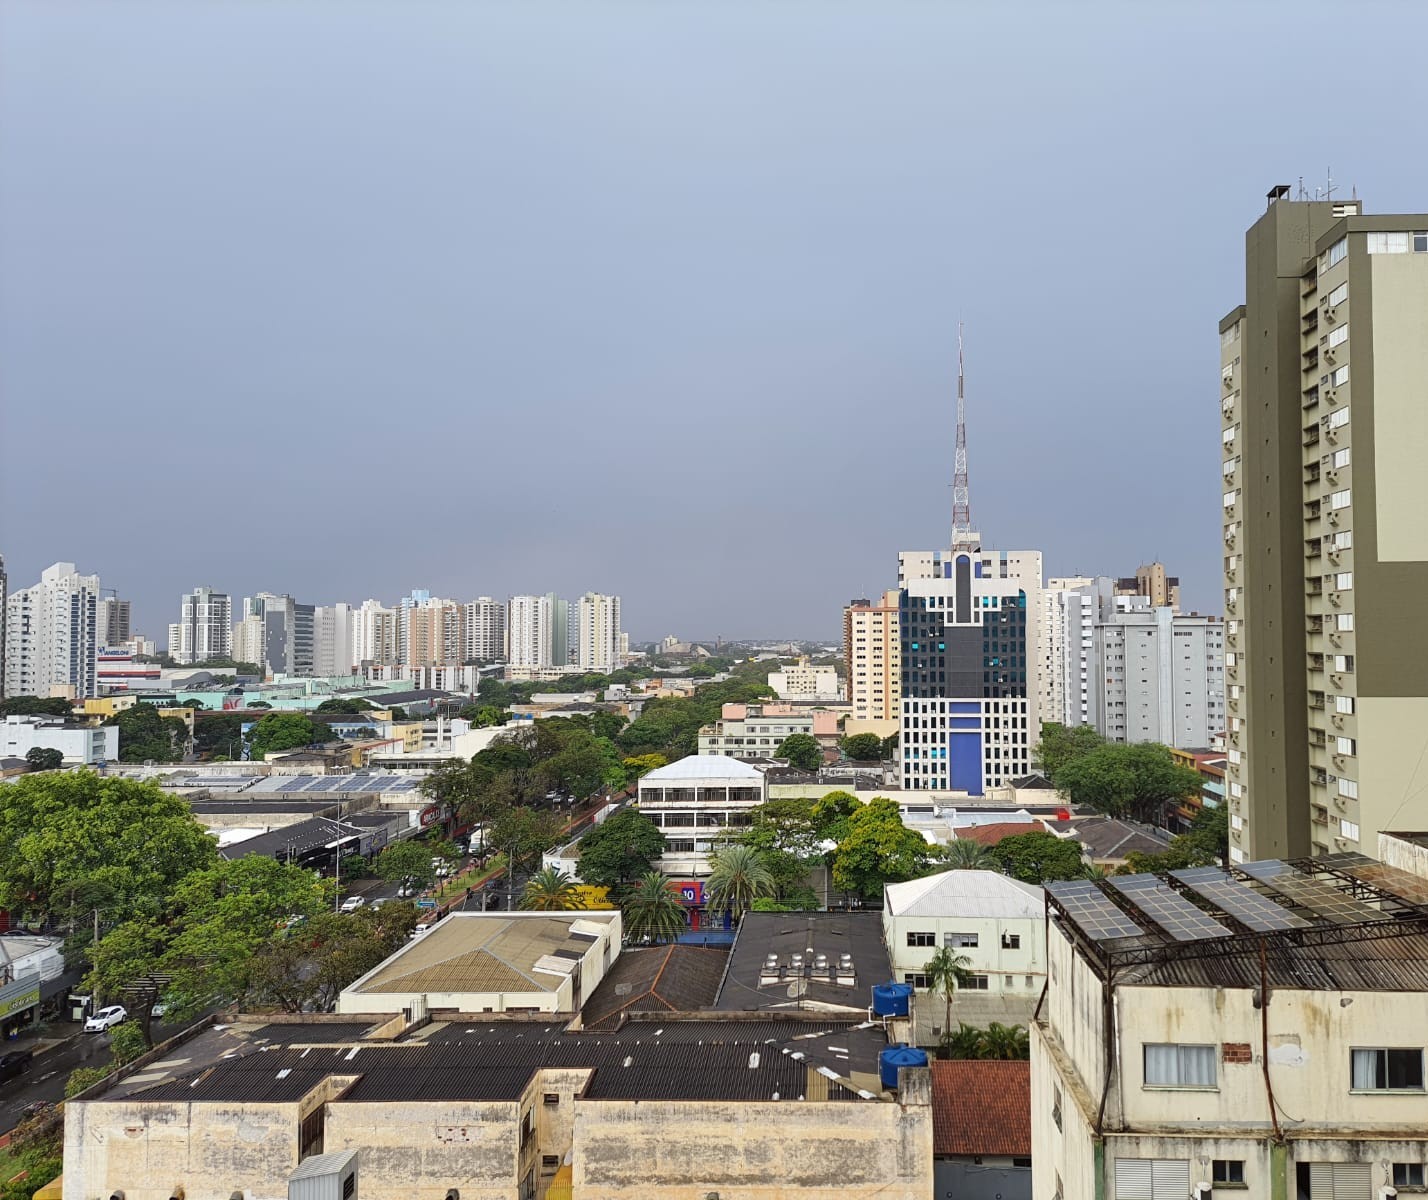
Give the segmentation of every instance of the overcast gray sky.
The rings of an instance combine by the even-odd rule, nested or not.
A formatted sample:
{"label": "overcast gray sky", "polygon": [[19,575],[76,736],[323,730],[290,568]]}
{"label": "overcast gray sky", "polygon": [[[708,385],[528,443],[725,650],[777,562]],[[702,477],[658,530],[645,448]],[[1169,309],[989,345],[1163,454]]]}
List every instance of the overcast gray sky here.
{"label": "overcast gray sky", "polygon": [[1182,577],[1188,604],[1220,610],[1217,319],[1242,298],[1242,236],[1274,182],[1356,185],[1369,211],[1428,210],[1422,6],[1264,3],[514,3],[7,0],[0,12],[0,539],[15,587],[53,560],[73,560],[134,600],[137,625],[159,639],[187,587],[282,591],[318,603],[406,593],[621,592],[633,636],[834,636],[846,600],[895,584],[897,550],[945,543],[949,518],[956,324],[966,321],[972,510],[990,546],[1043,549],[1048,573],[1123,573],[1156,556]]}

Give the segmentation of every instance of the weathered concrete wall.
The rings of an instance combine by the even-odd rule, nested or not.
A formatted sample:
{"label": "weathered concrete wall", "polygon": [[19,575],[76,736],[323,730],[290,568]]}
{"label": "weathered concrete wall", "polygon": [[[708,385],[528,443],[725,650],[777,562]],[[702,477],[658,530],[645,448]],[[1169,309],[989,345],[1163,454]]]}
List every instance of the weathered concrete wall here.
{"label": "weathered concrete wall", "polygon": [[576,1200],[703,1200],[713,1191],[723,1200],[926,1200],[933,1188],[931,1105],[870,1102],[721,1102],[577,1101],[574,1128],[574,1196]]}
{"label": "weathered concrete wall", "polygon": [[[1091,1130],[1100,1093],[1085,1086],[1064,1048],[1055,1040],[1055,1032],[1042,1023],[1030,1024],[1031,1060],[1031,1099],[1033,1182],[1032,1194],[1036,1200],[1053,1200],[1059,1190],[1063,1197],[1094,1197],[1095,1159]],[[1057,1106],[1059,1092],[1059,1126],[1053,1114]]]}
{"label": "weathered concrete wall", "polygon": [[122,1189],[127,1200],[169,1200],[175,1185],[183,1184],[189,1196],[228,1194],[241,1189],[253,1200],[286,1200],[286,1179],[298,1161],[298,1105],[141,1103],[95,1101],[66,1105],[63,1200],[90,1200]]}
{"label": "weathered concrete wall", "polygon": [[459,1188],[463,1200],[516,1200],[519,1105],[515,1102],[474,1103],[404,1101],[392,1104],[338,1101],[327,1106],[324,1151],[359,1150],[360,1189],[363,1200],[442,1200],[449,1188]]}

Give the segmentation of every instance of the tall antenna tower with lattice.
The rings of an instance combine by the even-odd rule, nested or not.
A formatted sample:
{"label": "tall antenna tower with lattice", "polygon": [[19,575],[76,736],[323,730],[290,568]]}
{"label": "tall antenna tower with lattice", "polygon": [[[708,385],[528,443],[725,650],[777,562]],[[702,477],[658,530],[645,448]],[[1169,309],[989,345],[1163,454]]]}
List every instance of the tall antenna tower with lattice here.
{"label": "tall antenna tower with lattice", "polygon": [[958,359],[956,409],[956,424],[951,544],[953,549],[980,549],[980,536],[971,526],[969,495],[965,416],[965,387],[962,322],[958,324]]}

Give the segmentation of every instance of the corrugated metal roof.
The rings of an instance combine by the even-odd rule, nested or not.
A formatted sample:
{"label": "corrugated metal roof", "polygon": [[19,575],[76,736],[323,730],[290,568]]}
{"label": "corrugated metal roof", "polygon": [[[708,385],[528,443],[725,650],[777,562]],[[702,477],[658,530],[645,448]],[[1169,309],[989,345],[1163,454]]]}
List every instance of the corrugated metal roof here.
{"label": "corrugated metal roof", "polygon": [[639,780],[642,785],[646,783],[664,785],[691,779],[739,779],[757,783],[762,779],[762,773],[755,768],[737,759],[718,755],[691,755],[649,772]]}
{"label": "corrugated metal roof", "polygon": [[885,906],[893,916],[923,916],[1009,918],[1043,918],[1044,902],[1042,889],[1002,875],[995,871],[969,870],[953,870],[902,883],[890,884],[885,887]]}

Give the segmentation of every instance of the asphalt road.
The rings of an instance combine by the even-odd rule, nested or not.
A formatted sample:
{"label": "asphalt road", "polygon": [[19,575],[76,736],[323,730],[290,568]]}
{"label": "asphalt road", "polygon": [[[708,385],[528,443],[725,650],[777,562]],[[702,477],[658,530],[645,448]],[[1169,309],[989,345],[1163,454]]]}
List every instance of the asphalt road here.
{"label": "asphalt road", "polygon": [[58,1102],[64,1098],[64,1088],[70,1073],[77,1067],[103,1065],[109,1061],[109,1035],[103,1034],[77,1035],[64,1043],[34,1057],[28,1071],[0,1086],[0,1133],[8,1132],[19,1123],[23,1109],[35,1101]]}

